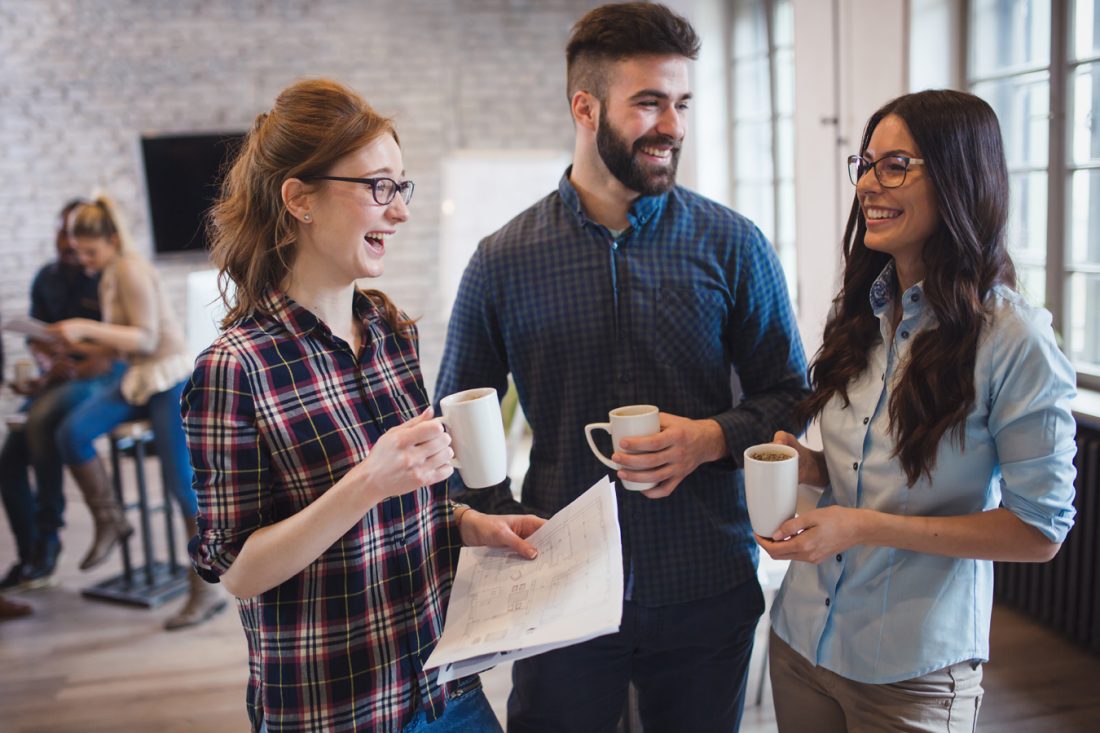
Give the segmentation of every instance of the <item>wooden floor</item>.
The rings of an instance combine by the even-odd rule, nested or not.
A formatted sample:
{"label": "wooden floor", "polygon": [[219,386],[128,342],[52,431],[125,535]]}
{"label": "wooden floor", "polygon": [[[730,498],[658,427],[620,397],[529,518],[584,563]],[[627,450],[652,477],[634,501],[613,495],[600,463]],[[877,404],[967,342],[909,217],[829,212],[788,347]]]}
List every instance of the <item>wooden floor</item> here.
{"label": "wooden floor", "polygon": [[[216,733],[249,730],[244,709],[246,646],[235,611],[231,609],[201,628],[172,633],[161,632],[161,623],[175,608],[178,601],[151,612],[81,598],[80,588],[118,571],[117,558],[92,575],[80,573],[75,567],[90,537],[90,519],[80,499],[71,495],[58,587],[10,595],[35,607],[33,617],[0,623],[0,733],[126,733],[203,731]],[[1012,611],[997,608],[992,621],[992,662],[986,667],[981,732],[1100,731],[1100,658],[1077,650],[1071,644]],[[761,664],[759,657],[753,661],[743,732],[775,731],[769,689],[761,706],[753,705]],[[508,668],[498,668],[483,676],[494,709],[502,715],[509,687]],[[14,558],[13,543],[5,521],[0,530],[0,571],[5,571]]]}

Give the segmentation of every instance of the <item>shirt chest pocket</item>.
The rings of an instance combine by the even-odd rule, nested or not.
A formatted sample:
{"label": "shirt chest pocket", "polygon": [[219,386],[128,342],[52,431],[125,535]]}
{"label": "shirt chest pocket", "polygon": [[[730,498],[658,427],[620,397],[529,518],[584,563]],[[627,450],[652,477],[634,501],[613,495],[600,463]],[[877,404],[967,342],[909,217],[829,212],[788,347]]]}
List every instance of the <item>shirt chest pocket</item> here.
{"label": "shirt chest pocket", "polygon": [[650,314],[641,327],[655,330],[655,359],[666,364],[682,364],[686,361],[701,364],[721,358],[726,350],[723,338],[727,321],[725,300],[720,292],[701,287],[662,284],[644,296],[643,309]]}

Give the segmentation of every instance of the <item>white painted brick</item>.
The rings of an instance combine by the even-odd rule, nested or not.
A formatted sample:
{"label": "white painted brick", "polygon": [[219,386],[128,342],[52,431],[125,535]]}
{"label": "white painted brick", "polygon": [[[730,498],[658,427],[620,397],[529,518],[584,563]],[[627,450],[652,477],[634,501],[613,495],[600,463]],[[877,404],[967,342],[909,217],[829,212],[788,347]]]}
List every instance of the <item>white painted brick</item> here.
{"label": "white painted brick", "polygon": [[[441,158],[459,148],[571,148],[572,132],[564,95],[564,47],[572,22],[596,3],[586,0],[333,0],[310,2],[295,0],[1,0],[0,9],[0,176],[11,183],[0,191],[0,318],[27,312],[29,283],[38,267],[51,257],[53,217],[65,200],[103,186],[115,195],[142,252],[152,252],[139,143],[141,133],[246,129],[286,85],[301,78],[329,75],[357,89],[382,113],[396,117],[408,169],[418,184],[413,216],[390,255],[388,272],[379,285],[409,312],[420,316],[423,367],[429,383],[434,382],[446,327],[436,308]],[[155,261],[173,298],[182,303],[187,273],[210,266],[204,255],[159,258]],[[2,335],[9,361],[24,354],[23,339]],[[15,398],[0,390],[0,415],[15,408]]]}

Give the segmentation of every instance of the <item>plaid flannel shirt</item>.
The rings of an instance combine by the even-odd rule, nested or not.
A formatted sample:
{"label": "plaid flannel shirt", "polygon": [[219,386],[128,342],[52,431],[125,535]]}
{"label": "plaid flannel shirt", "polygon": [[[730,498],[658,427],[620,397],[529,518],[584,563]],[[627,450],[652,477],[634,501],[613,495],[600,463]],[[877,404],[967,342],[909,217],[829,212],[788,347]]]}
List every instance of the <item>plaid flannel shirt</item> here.
{"label": "plaid flannel shirt", "polygon": [[[183,397],[183,411],[199,503],[199,536],[191,543],[191,556],[199,573],[212,582],[229,568],[253,530],[297,514],[366,457],[381,434],[418,414],[428,405],[418,361],[416,340],[395,335],[366,297],[357,293],[354,307],[363,327],[364,343],[359,359],[320,319],[279,292],[269,292],[260,312],[232,326],[201,355]],[[440,634],[460,542],[443,484],[384,500],[309,566],[279,586],[237,603],[251,656],[247,704],[254,729],[264,720],[269,731],[399,731],[422,707],[429,721],[441,715],[446,697],[464,693],[480,684],[475,676],[441,688],[423,665]]]}

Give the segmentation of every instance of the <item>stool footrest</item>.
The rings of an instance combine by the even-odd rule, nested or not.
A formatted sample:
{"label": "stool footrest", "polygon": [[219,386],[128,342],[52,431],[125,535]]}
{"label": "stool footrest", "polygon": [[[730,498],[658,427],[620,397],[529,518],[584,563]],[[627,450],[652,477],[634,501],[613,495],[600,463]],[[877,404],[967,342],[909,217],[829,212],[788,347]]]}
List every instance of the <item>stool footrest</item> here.
{"label": "stool footrest", "polygon": [[135,568],[131,576],[131,580],[127,580],[125,573],[115,576],[82,590],[82,596],[149,608],[154,608],[186,592],[188,588],[188,575],[192,569],[177,564],[173,566],[159,561],[154,563],[152,570],[153,580],[150,584],[147,580],[147,570],[145,566]]}

